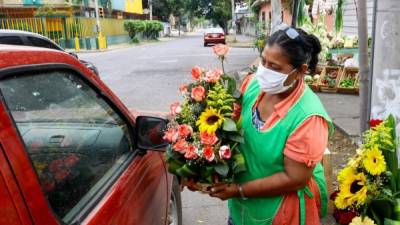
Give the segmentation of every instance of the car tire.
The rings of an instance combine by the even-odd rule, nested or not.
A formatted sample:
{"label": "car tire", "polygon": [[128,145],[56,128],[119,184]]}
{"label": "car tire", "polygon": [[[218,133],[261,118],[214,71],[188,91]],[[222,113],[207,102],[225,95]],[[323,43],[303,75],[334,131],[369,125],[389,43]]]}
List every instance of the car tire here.
{"label": "car tire", "polygon": [[173,181],[171,194],[169,207],[168,212],[168,225],[182,225],[182,208],[181,195],[181,191],[179,183],[177,178],[174,175]]}

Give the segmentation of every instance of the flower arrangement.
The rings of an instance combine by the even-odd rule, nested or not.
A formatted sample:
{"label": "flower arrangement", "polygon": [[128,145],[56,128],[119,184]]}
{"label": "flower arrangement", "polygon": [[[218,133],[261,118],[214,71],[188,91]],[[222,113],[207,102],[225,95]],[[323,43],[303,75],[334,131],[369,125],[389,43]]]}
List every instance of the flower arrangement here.
{"label": "flower arrangement", "polygon": [[236,81],[225,73],[224,68],[224,61],[229,49],[226,45],[217,45],[213,47],[214,52],[218,57],[222,65],[222,70],[218,68],[206,71],[205,69],[197,66],[192,69],[191,73],[193,82],[181,86],[180,91],[183,96],[182,103],[176,102],[171,105],[171,113],[174,117],[170,122],[165,133],[164,139],[170,143],[165,156],[169,171],[181,178],[192,180],[198,183],[210,184],[220,182],[227,182],[231,181],[234,175],[245,170],[245,165],[244,158],[238,147],[239,143],[243,142],[240,114],[241,108],[240,102],[241,94],[236,89]]}
{"label": "flower arrangement", "polygon": [[339,172],[338,177],[339,190],[331,196],[336,208],[334,214],[337,221],[341,224],[395,224],[390,222],[398,221],[400,224],[400,212],[397,210],[400,206],[400,199],[398,198],[400,188],[400,184],[397,154],[397,144],[395,128],[396,123],[393,116],[389,116],[386,121],[371,120],[371,129],[366,132],[364,136],[364,142],[354,157],[350,159],[346,167]]}

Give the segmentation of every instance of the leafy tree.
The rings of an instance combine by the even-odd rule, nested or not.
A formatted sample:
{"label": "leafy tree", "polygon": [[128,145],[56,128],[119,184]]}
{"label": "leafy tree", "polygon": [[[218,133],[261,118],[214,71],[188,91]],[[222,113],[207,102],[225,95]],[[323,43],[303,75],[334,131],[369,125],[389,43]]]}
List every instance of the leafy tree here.
{"label": "leafy tree", "polygon": [[231,7],[231,0],[187,0],[187,11],[193,15],[199,17],[203,16],[207,19],[212,20],[213,24],[218,25],[224,29],[227,34],[228,22],[232,18]]}

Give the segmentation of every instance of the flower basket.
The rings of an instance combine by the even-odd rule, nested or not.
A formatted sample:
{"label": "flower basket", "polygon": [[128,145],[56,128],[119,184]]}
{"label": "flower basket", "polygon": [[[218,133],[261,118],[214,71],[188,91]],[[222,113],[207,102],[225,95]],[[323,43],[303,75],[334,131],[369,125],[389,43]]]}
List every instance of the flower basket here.
{"label": "flower basket", "polygon": [[319,85],[321,92],[334,93],[336,93],[338,91],[337,87],[337,83],[338,85],[342,70],[340,67],[332,66],[326,66],[323,70],[321,74]]}
{"label": "flower basket", "polygon": [[192,82],[183,85],[179,88],[183,98],[183,102],[176,102],[171,105],[171,113],[173,117],[168,125],[164,138],[170,144],[165,154],[165,158],[168,165],[168,171],[184,180],[191,180],[198,188],[202,192],[207,192],[207,187],[211,184],[226,182],[232,182],[235,175],[246,170],[244,157],[239,148],[238,145],[243,142],[240,114],[241,109],[240,102],[241,94],[236,89],[236,81],[224,72],[224,63],[225,56],[229,48],[224,45],[216,45],[213,49],[222,63],[222,69],[207,70],[199,67],[193,67],[192,72]]}
{"label": "flower basket", "polygon": [[340,76],[340,79],[338,85],[338,93],[349,94],[358,94],[358,88],[357,86],[359,78],[359,69],[355,67],[345,67],[343,71],[342,76]]}
{"label": "flower basket", "polygon": [[315,92],[319,92],[320,90],[319,85],[318,85],[320,80],[320,76],[323,70],[323,67],[321,66],[317,66],[317,67],[314,74],[309,74],[311,73],[306,74],[305,78],[304,79],[305,83]]}

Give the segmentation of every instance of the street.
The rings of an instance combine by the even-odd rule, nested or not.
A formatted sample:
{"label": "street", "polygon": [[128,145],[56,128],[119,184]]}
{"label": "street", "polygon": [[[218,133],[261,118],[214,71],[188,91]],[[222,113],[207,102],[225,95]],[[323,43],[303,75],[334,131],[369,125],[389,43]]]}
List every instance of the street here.
{"label": "street", "polygon": [[[99,69],[101,78],[128,107],[141,110],[164,111],[168,111],[170,103],[180,100],[178,88],[181,84],[191,80],[191,75],[190,73],[192,66],[197,65],[207,68],[212,68],[221,65],[213,53],[211,47],[203,47],[202,33],[194,35],[186,36],[168,41],[148,44],[103,52],[89,53],[83,53],[79,54],[80,58],[94,63]],[[182,193],[183,209],[183,225],[201,224],[208,225],[225,225],[228,218],[227,212],[226,203],[209,197],[206,195],[195,193],[186,190]],[[243,69],[249,65],[257,56],[256,50],[249,48],[232,48],[227,56],[226,67],[226,71],[237,71]]]}

